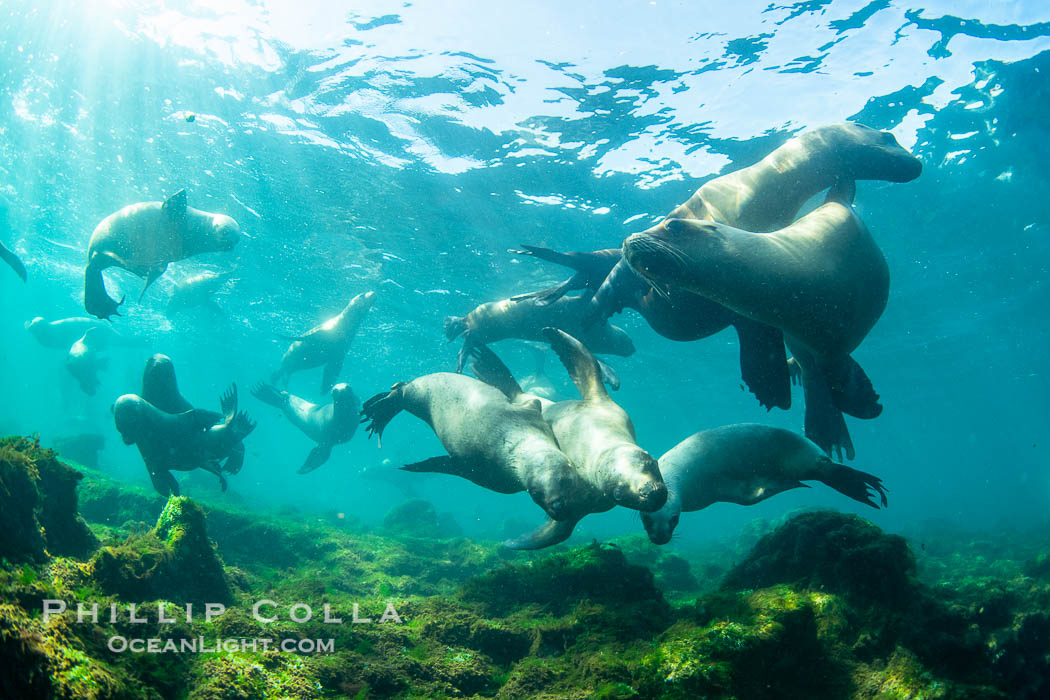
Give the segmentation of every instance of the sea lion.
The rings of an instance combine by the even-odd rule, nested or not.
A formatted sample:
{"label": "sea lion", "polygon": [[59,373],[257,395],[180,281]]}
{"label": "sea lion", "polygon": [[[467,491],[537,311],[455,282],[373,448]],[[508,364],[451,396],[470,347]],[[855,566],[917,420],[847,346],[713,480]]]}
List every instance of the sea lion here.
{"label": "sea lion", "polygon": [[119,397],[113,407],[114,421],[125,443],[137,445],[155,488],[162,496],[179,495],[179,487],[170,470],[187,471],[199,468],[215,474],[219,479],[222,490],[226,490],[227,484],[220,462],[230,456],[232,450],[250,434],[256,425],[246,414],[237,410],[237,392],[235,383],[221,398],[222,421],[214,423],[214,412],[196,409],[176,414],[166,413],[137,395],[127,394]]}
{"label": "sea lion", "polygon": [[751,505],[791,489],[808,487],[802,481],[820,481],[856,501],[878,508],[872,497],[878,495],[883,507],[887,507],[886,489],[878,477],[831,461],[815,443],[791,431],[755,424],[737,424],[698,432],[682,441],[659,458],[660,469],[668,490],[667,502],[659,511],[641,514],[643,524],[652,542],[666,545],[678,523],[680,513],[701,510],[717,502]]}
{"label": "sea lion", "polygon": [[370,291],[354,296],[340,313],[302,335],[291,338],[292,342],[282,357],[281,366],[271,377],[271,382],[286,389],[291,373],[324,365],[321,388],[321,394],[328,394],[336,382],[352,341],[365,315],[374,303],[375,293]]}
{"label": "sea lion", "polygon": [[118,266],[146,279],[139,301],[152,283],[163,274],[170,263],[203,253],[232,250],[239,239],[239,226],[233,218],[188,207],[185,189],[181,190],[163,202],[141,202],[127,206],[102,220],[92,234],[88,247],[84,299],[86,311],[99,318],[106,319],[118,314],[118,308],[124,301],[117,302],[108,295],[102,273],[107,267]]}
{"label": "sea lion", "polygon": [[621,249],[561,253],[547,248],[523,246],[524,250],[510,251],[565,265],[577,271],[573,277],[554,288],[520,296],[513,299],[535,298],[539,305],[552,303],[568,290],[583,287],[590,293],[601,293],[602,301],[597,305],[592,301],[582,318],[583,325],[604,322],[606,318],[627,308],[635,309],[657,333],[671,340],[686,342],[706,338],[732,325],[738,335],[741,377],[763,407],[788,409],[791,402],[790,387],[780,367],[780,361],[786,358],[781,330],[756,322],[704,297],[677,289],[658,294],[647,281],[622,260]]}
{"label": "sea lion", "polygon": [[589,487],[586,492],[586,506],[576,517],[550,521],[531,534],[504,543],[513,549],[537,549],[550,546],[568,538],[579,520],[586,514],[606,511],[618,505],[644,511],[652,511],[661,507],[666,498],[666,491],[655,459],[637,445],[633,425],[628,414],[612,400],[601,381],[599,371],[593,355],[577,340],[560,330],[547,328],[544,333],[568,371],[583,400],[554,402],[541,400],[523,393],[505,365],[486,347],[476,350],[472,369],[479,378],[496,386],[514,402],[540,402],[544,420],[550,424],[559,445],[575,466],[583,482]]}
{"label": "sea lion", "polygon": [[533,370],[531,374],[527,375],[520,380],[520,384],[524,392],[548,400],[555,400],[558,392],[552,381],[546,373],[545,366],[546,354],[543,348],[531,345],[530,349],[533,360]]}
{"label": "sea lion", "polygon": [[318,468],[328,460],[333,446],[347,442],[352,438],[356,431],[358,423],[359,402],[350,387],[344,383],[337,384],[331,389],[332,402],[324,405],[315,404],[265,383],[259,383],[252,390],[252,394],[261,401],[277,408],[301,431],[318,444],[309,454],[305,462],[298,470],[298,474],[306,474]]}
{"label": "sea lion", "polygon": [[196,307],[206,307],[221,313],[223,311],[214,300],[214,295],[231,277],[233,273],[225,272],[204,271],[185,278],[175,283],[165,311],[167,316]]}
{"label": "sea lion", "polygon": [[[165,413],[178,414],[195,410],[191,403],[182,396],[179,390],[173,362],[167,355],[156,353],[147,361],[143,374],[141,397],[146,401]],[[242,469],[246,452],[243,442],[238,442],[230,448],[229,455],[222,468],[225,473],[236,474]],[[213,425],[221,423],[225,417],[221,413],[204,411],[209,414]]]}
{"label": "sea lion", "polygon": [[6,247],[1,241],[0,244],[0,259],[7,263],[22,280],[23,282],[27,282],[27,272],[25,266],[15,252]]}
{"label": "sea lion", "polygon": [[402,467],[405,471],[446,473],[461,476],[484,488],[506,494],[527,491],[534,501],[554,520],[574,517],[579,505],[577,499],[582,487],[579,476],[568,458],[559,448],[551,428],[543,419],[538,402],[511,403],[502,392],[476,379],[453,373],[435,373],[395,384],[390,391],[377,394],[364,403],[362,411],[369,435],[380,436],[392,418],[404,409],[429,424],[449,454]]}
{"label": "sea lion", "polygon": [[38,316],[25,323],[24,327],[34,338],[38,343],[46,348],[68,350],[70,346],[88,330],[92,328],[100,328],[104,327],[98,319],[83,317],[74,317],[49,321],[42,317]]}
{"label": "sea lion", "polygon": [[[582,316],[587,307],[588,300],[585,296],[575,297],[561,297],[549,303],[533,298],[524,298],[518,301],[511,299],[481,304],[464,317],[450,316],[445,319],[445,334],[449,343],[463,335],[464,342],[457,357],[457,372],[462,372],[473,347],[511,338],[526,340],[543,341],[543,329],[547,327],[559,328],[580,339],[595,353],[629,356],[636,352],[632,340],[623,330],[610,324],[598,324],[584,330]],[[619,380],[607,365],[600,363],[604,379],[614,388],[619,387]]]}
{"label": "sea lion", "polygon": [[[860,418],[875,418],[882,410],[869,378],[850,356],[882,314],[888,298],[889,274],[887,263],[870,233],[850,207],[830,201],[785,228],[767,234],[754,233],[709,221],[669,218],[646,231],[628,237],[624,243],[624,258],[656,287],[678,287],[706,297],[756,321],[782,330],[788,347],[801,367],[806,407],[805,434],[830,454],[833,450],[852,459],[855,453],[841,411]],[[783,371],[787,377],[788,365],[783,360]]]}
{"label": "sea lion", "polygon": [[77,381],[82,391],[90,396],[94,396],[100,384],[98,372],[108,367],[110,359],[99,354],[110,345],[106,329],[100,328],[89,328],[81,337],[70,346],[65,362],[65,367]]}

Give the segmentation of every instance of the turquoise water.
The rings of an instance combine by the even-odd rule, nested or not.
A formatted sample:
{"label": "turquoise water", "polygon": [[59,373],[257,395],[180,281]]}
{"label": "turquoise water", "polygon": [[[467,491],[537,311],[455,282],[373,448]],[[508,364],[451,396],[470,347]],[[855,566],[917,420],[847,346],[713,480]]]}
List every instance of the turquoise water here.
{"label": "turquoise water", "polygon": [[[138,451],[121,443],[108,409],[116,396],[139,389],[142,366],[153,351],[172,356],[184,395],[213,410],[229,381],[241,386],[242,405],[258,422],[243,471],[230,479],[228,498],[261,505],[294,505],[309,514],[339,511],[374,523],[411,488],[473,534],[503,537],[541,523],[542,514],[525,495],[501,496],[448,477],[402,477],[399,486],[362,475],[444,453],[427,426],[407,415],[392,423],[381,450],[361,432],[316,473],[294,474],[312,444],[275,411],[250,398],[246,389],[276,368],[287,342],[278,335],[300,333],[339,311],[352,295],[373,289],[378,299],[355,339],[342,375],[361,399],[421,374],[453,369],[458,343],[445,344],[441,321],[485,302],[552,285],[563,271],[507,253],[522,242],[569,250],[606,249],[657,221],[710,178],[752,164],[799,130],[846,119],[889,130],[924,163],[923,175],[911,184],[859,182],[856,207],[885,252],[892,279],[887,311],[854,355],[874,382],[886,410],[874,421],[847,420],[858,453],[853,465],[881,476],[890,490],[890,509],[875,513],[822,487],[787,493],[752,508],[724,505],[683,517],[677,543],[735,532],[754,517],[774,518],[801,506],[824,505],[862,514],[891,531],[920,529],[931,520],[995,528],[1044,520],[1050,496],[1046,359],[1050,209],[1046,195],[1050,8],[1039,2],[739,2],[713,11],[700,3],[358,3],[352,13],[332,3],[30,3],[0,4],[0,239],[25,260],[28,284],[0,268],[0,433],[39,433],[46,439],[87,432],[106,436],[102,462],[114,476],[148,485]],[[82,315],[83,266],[89,235],[99,220],[129,203],[163,199],[185,187],[191,206],[233,216],[245,234],[236,250],[179,261],[136,303],[142,280],[119,270],[107,272],[111,293],[129,298],[112,327],[147,341],[143,347],[112,349],[96,396],[86,396],[63,368],[64,352],[40,348],[22,327],[29,318]],[[741,421],[802,429],[802,403],[768,413],[740,386],[736,340],[730,330],[694,344],[666,341],[630,310],[614,320],[635,339],[636,355],[610,359],[624,383],[615,398],[632,415],[641,445],[657,456],[696,430]],[[164,315],[173,283],[203,270],[233,272],[212,308]],[[636,513],[620,509],[584,520],[573,541],[641,530]],[[532,352],[518,341],[494,347],[520,376],[533,370]],[[294,375],[290,390],[316,401],[319,370]],[[182,483],[186,494],[215,491],[214,478],[196,473]],[[553,354],[545,370],[567,398],[573,392]]]}

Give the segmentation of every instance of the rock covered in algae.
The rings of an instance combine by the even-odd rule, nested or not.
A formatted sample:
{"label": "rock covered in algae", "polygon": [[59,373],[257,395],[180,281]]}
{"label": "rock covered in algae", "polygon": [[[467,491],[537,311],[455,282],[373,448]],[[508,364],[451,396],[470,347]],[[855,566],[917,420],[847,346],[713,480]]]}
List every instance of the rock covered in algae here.
{"label": "rock covered in algae", "polygon": [[78,514],[76,490],[81,474],[58,461],[56,452],[39,446],[39,442],[20,437],[0,438],[0,533],[0,556],[16,561],[43,561],[50,555],[86,558],[98,545],[98,541]]}
{"label": "rock covered in algae", "polygon": [[460,527],[448,514],[438,514],[432,503],[421,499],[412,499],[397,505],[390,509],[384,518],[383,523],[384,528],[391,534],[415,537],[438,538],[456,537],[462,534]]}
{"label": "rock covered in algae", "polygon": [[915,559],[903,537],[883,533],[878,527],[859,517],[831,511],[806,512],[790,520],[759,540],[747,557],[728,572],[723,581],[725,589],[758,589],[782,583],[796,584],[805,588],[829,591],[864,601],[878,601],[891,604],[910,597],[915,589],[914,576],[916,569]]}
{"label": "rock covered in algae", "polygon": [[163,599],[181,603],[230,602],[232,596],[229,583],[220,561],[207,534],[204,514],[199,505],[185,496],[171,496],[154,528],[146,533],[133,535],[119,546],[101,548],[92,561],[93,577],[104,591],[116,594],[125,600],[136,601]]}

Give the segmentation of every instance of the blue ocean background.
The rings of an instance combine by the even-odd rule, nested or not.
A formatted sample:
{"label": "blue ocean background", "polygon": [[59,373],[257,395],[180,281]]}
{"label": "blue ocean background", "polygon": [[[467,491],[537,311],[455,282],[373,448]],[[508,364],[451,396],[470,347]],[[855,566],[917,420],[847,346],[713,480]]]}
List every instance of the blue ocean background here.
{"label": "blue ocean background", "polygon": [[[861,513],[887,530],[920,535],[930,527],[1022,529],[1046,522],[1050,502],[1048,374],[1050,268],[1050,4],[1039,2],[817,0],[795,3],[586,2],[452,3],[204,2],[3,2],[0,6],[0,239],[20,254],[29,270],[29,284],[0,269],[0,434],[104,434],[104,469],[129,482],[149,485],[138,451],[121,443],[108,409],[115,397],[139,389],[143,364],[154,351],[173,357],[183,392],[194,404],[217,409],[220,392],[233,380],[258,427],[247,441],[247,463],[224,497],[206,473],[185,477],[182,491],[322,519],[341,512],[370,526],[408,495],[404,487],[370,476],[444,452],[426,425],[406,414],[390,425],[381,450],[361,432],[311,475],[294,474],[313,443],[246,390],[276,368],[287,342],[278,335],[300,333],[338,312],[352,295],[374,289],[378,300],[357,334],[342,375],[361,399],[421,374],[454,369],[458,344],[445,344],[441,321],[479,304],[554,284],[565,271],[507,253],[522,242],[573,251],[611,247],[660,218],[712,177],[752,164],[799,130],[847,119],[890,131],[924,163],[923,175],[909,184],[859,182],[856,208],[882,246],[892,273],[887,311],[854,355],[872,379],[886,409],[875,421],[849,420],[860,468],[880,476],[890,490],[890,508],[874,512],[824,487],[789,492],[751,508],[723,504],[684,517],[672,547],[737,535],[751,521],[814,505]],[[100,219],[131,202],[163,199],[185,187],[192,207],[233,215],[246,235],[235,251],[178,262],[135,304],[143,281],[120,270],[107,273],[111,292],[129,298],[113,328],[149,341],[143,348],[114,348],[97,396],[85,396],[63,368],[64,352],[42,349],[22,327],[29,318],[80,316],[87,239]],[[741,385],[733,332],[692,343],[666,341],[630,310],[613,320],[635,338],[636,355],[611,359],[624,384],[614,398],[633,416],[640,444],[656,456],[699,429],[755,421],[801,431],[802,396],[789,411],[766,412]],[[502,496],[446,476],[394,475],[476,537],[500,538],[530,529],[544,517],[526,495]],[[231,270],[235,279],[217,296],[224,313],[202,308],[168,318],[163,311],[174,282],[202,270]],[[620,509],[583,520],[573,542],[642,531],[636,513]],[[520,376],[533,372],[533,351],[517,340],[493,347]],[[319,370],[294,375],[290,390],[317,402]],[[557,358],[549,352],[544,369],[566,398],[575,395]]]}

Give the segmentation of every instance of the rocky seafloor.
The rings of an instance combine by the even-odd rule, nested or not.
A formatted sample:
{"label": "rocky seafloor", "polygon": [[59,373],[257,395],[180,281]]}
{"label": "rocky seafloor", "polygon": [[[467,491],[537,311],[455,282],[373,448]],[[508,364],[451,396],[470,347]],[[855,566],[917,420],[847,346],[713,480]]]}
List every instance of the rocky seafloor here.
{"label": "rocky seafloor", "polygon": [[[344,520],[258,513],[220,501],[203,504],[117,483],[96,470],[68,464],[30,438],[0,438],[0,697],[5,698],[723,698],[1050,698],[1050,563],[1045,542],[1012,534],[966,538],[929,532],[916,552],[903,537],[886,534],[864,519],[825,510],[799,513],[756,537],[748,551],[714,547],[685,558],[649,544],[643,535],[531,555],[463,538],[425,502],[410,501],[392,510],[381,527],[370,530]],[[332,640],[332,649],[315,654],[245,649],[196,653],[112,651],[114,638],[175,640],[257,639]],[[278,620],[267,624],[252,617],[252,605],[266,599]],[[314,616],[303,624],[288,619],[294,602],[309,602]],[[45,600],[64,600],[70,610],[44,621]],[[101,611],[97,623],[76,621],[76,603]],[[227,612],[206,623],[204,604],[223,603]],[[344,624],[325,623],[321,611],[325,603]],[[376,621],[390,605],[402,620]],[[351,623],[353,604],[372,624]],[[170,620],[158,619],[158,601]]]}

